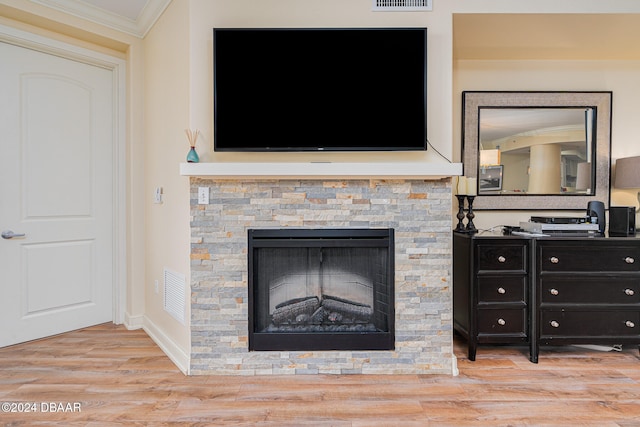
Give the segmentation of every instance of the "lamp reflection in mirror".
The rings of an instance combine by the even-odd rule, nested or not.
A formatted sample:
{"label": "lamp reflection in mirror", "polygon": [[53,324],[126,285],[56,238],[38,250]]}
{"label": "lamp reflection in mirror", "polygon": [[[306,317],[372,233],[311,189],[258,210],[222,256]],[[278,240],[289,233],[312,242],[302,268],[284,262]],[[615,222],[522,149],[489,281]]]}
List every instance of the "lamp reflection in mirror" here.
{"label": "lamp reflection in mirror", "polygon": [[480,149],[480,166],[495,166],[500,165],[500,150],[498,146],[496,149]]}
{"label": "lamp reflection in mirror", "polygon": [[[630,157],[618,159],[616,163],[616,175],[614,185],[616,188],[623,189],[631,189],[640,188],[640,156],[633,156],[635,157]],[[640,206],[640,190],[637,195],[639,204]],[[636,212],[640,211],[640,208],[636,208]]]}

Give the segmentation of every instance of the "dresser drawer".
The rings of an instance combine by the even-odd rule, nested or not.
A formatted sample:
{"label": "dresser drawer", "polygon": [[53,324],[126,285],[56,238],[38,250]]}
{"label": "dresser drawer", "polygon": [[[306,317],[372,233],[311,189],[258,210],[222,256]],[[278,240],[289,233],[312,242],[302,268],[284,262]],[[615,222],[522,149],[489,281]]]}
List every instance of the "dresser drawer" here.
{"label": "dresser drawer", "polygon": [[542,311],[540,321],[540,333],[541,337],[604,337],[608,338],[640,336],[640,312],[636,311],[606,311]]}
{"label": "dresser drawer", "polygon": [[571,277],[561,276],[546,276],[540,280],[540,304],[593,304],[640,305],[640,277],[636,276],[631,277],[597,276],[589,276],[571,275]]}
{"label": "dresser drawer", "polygon": [[478,330],[479,334],[505,334],[527,336],[527,312],[525,308],[520,309],[478,309]]}
{"label": "dresser drawer", "polygon": [[478,303],[520,303],[524,304],[526,300],[527,276],[481,276],[477,278],[478,288]]}
{"label": "dresser drawer", "polygon": [[525,272],[527,265],[527,247],[525,243],[519,242],[507,244],[480,243],[476,246],[477,266],[478,271],[518,271]]}
{"label": "dresser drawer", "polygon": [[640,272],[640,245],[625,245],[618,242],[616,245],[608,245],[606,241],[591,240],[582,242],[578,244],[549,244],[559,242],[540,242],[538,246],[538,253],[539,272],[565,272],[569,271],[588,272],[598,271],[603,272]]}

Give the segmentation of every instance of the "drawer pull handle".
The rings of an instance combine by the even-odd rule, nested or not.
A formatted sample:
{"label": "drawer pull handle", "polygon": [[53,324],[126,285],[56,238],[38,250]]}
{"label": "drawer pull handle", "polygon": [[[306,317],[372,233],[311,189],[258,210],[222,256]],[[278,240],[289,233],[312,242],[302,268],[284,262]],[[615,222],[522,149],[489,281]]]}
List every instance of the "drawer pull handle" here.
{"label": "drawer pull handle", "polygon": [[630,328],[634,328],[635,327],[635,323],[631,321],[626,321],[625,325]]}
{"label": "drawer pull handle", "polygon": [[557,289],[553,288],[551,289],[549,290],[551,291],[549,291],[551,295],[557,296],[559,293],[559,291]]}
{"label": "drawer pull handle", "polygon": [[506,292],[506,291],[503,287],[499,287],[497,290],[498,293],[501,294],[505,294]]}
{"label": "drawer pull handle", "polygon": [[503,256],[498,256],[498,259],[497,257],[498,262],[502,263],[506,262],[506,258]]}
{"label": "drawer pull handle", "polygon": [[633,264],[635,261],[633,257],[626,257],[625,260],[626,263],[629,264]]}
{"label": "drawer pull handle", "polygon": [[559,263],[559,259],[557,257],[553,256],[554,257],[550,257],[550,262],[553,264],[557,264]]}
{"label": "drawer pull handle", "polygon": [[497,321],[498,324],[502,326],[506,325],[506,321],[504,319],[500,318]]}
{"label": "drawer pull handle", "polygon": [[635,293],[633,289],[628,288],[624,290],[625,294],[629,296],[633,296]]}
{"label": "drawer pull handle", "polygon": [[561,325],[556,321],[554,320],[550,322],[550,325],[555,328],[557,328]]}

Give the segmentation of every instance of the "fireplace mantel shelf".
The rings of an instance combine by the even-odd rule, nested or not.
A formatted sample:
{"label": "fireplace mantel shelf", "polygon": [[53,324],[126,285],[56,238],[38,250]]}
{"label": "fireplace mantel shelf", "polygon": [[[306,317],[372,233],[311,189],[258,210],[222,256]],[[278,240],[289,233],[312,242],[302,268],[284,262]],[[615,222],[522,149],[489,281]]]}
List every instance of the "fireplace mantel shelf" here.
{"label": "fireplace mantel shelf", "polygon": [[214,162],[209,163],[180,163],[180,175],[185,176],[206,177],[224,179],[237,179],[242,178],[253,179],[260,178],[271,179],[284,178],[288,179],[295,178],[322,179],[324,178],[355,179],[439,179],[453,176],[462,175],[462,163],[400,162],[377,162],[369,163],[339,162],[280,162],[276,163],[240,162]]}

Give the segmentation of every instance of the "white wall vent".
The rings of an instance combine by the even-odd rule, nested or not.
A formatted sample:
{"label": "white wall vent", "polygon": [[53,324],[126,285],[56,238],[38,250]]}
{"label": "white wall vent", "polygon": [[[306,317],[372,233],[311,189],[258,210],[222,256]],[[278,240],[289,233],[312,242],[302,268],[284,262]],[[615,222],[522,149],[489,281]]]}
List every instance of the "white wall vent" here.
{"label": "white wall vent", "polygon": [[373,4],[373,11],[432,11],[432,0],[372,0]]}
{"label": "white wall vent", "polygon": [[184,275],[172,271],[165,268],[164,271],[164,310],[184,325],[185,323],[185,296],[186,280]]}

